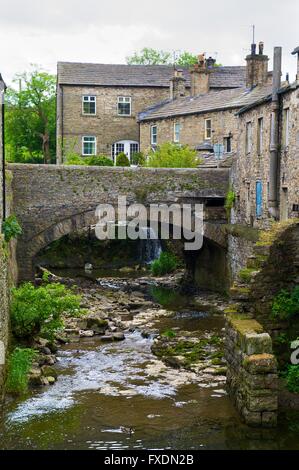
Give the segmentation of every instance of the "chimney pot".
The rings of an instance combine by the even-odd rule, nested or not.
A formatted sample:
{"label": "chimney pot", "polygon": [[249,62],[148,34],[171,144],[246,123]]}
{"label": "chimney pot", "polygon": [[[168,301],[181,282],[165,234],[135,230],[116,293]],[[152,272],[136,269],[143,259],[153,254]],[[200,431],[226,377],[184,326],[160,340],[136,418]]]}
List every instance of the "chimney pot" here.
{"label": "chimney pot", "polygon": [[261,40],[261,42],[259,42],[259,55],[263,55],[264,49],[264,44]]}

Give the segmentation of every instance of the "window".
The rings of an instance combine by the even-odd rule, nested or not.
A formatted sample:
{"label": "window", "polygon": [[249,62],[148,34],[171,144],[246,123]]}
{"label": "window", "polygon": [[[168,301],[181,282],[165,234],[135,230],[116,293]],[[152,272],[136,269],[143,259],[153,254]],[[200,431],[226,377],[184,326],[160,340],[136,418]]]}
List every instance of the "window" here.
{"label": "window", "polygon": [[131,157],[135,154],[139,152],[139,144],[137,143],[130,143],[130,155]]}
{"label": "window", "polygon": [[156,145],[157,143],[157,126],[153,125],[155,126],[151,126],[151,143],[152,145]]}
{"label": "window", "polygon": [[130,116],[131,114],[131,97],[118,97],[118,115],[123,116]]}
{"label": "window", "polygon": [[290,115],[289,108],[285,108],[287,109],[284,109],[284,145],[287,146],[289,145],[289,129]]}
{"label": "window", "polygon": [[229,136],[229,137],[224,138],[224,149],[225,153],[229,153],[232,152],[232,137]]}
{"label": "window", "polygon": [[82,139],[82,152],[83,156],[97,155],[96,154],[96,137],[92,136],[84,136]]}
{"label": "window", "polygon": [[174,141],[175,143],[179,143],[180,141],[180,135],[181,127],[180,123],[175,123],[174,126]]}
{"label": "window", "polygon": [[120,153],[124,153],[125,148],[124,143],[116,143],[112,145],[112,157],[114,161],[115,159]]}
{"label": "window", "polygon": [[250,153],[252,149],[252,124],[251,122],[247,122],[246,125],[246,153]]}
{"label": "window", "polygon": [[212,136],[212,120],[210,119],[206,119],[205,122],[205,140],[210,140]]}
{"label": "window", "polygon": [[96,97],[94,96],[83,96],[82,100],[82,104],[83,114],[88,115],[95,115],[96,113]]}
{"label": "window", "polygon": [[257,146],[257,151],[258,155],[261,155],[263,151],[263,141],[264,123],[263,119],[262,117],[258,119],[258,127]]}

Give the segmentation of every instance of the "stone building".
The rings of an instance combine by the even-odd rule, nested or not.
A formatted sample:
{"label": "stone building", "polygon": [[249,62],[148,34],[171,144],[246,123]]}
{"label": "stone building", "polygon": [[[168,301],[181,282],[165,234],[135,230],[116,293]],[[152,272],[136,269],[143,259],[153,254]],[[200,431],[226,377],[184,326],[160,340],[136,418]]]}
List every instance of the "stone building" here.
{"label": "stone building", "polygon": [[[273,86],[265,88],[259,99],[240,109],[238,113],[239,125],[239,133],[238,156],[233,167],[232,177],[237,199],[233,222],[243,223],[260,228],[266,227],[271,219],[282,221],[299,216],[299,90],[298,74],[296,80],[293,84],[285,83],[281,84],[281,48],[275,48],[274,57]],[[294,52],[298,55],[299,47]]]}
{"label": "stone building", "polygon": [[247,67],[225,67],[226,72],[218,77],[218,85],[217,90],[212,85],[215,78],[220,71],[210,59],[205,60],[203,55],[199,56],[197,64],[190,70],[191,78],[191,92],[190,97],[185,91],[186,82],[182,71],[177,71],[172,80],[169,100],[159,103],[139,114],[141,151],[147,152],[158,145],[168,141],[188,145],[195,149],[204,157],[208,157],[214,154],[215,145],[220,149],[220,153],[229,154],[236,153],[238,138],[238,118],[236,114],[238,110],[263,96],[264,90],[271,82],[272,74],[268,72],[268,58],[263,52],[263,43],[259,43],[259,52],[256,54],[256,46],[252,45],[251,53],[246,57]]}
{"label": "stone building", "polygon": [[57,96],[57,157],[58,163],[62,163],[67,153],[73,151],[84,156],[103,154],[110,156],[114,159],[117,154],[123,151],[130,157],[140,149],[140,130],[137,118],[143,110],[160,103],[169,102],[170,98],[176,100],[180,95],[189,96],[195,94],[204,93],[208,90],[213,91],[232,90],[245,86],[246,76],[245,67],[215,67],[212,58],[206,61],[207,72],[202,73],[200,64],[191,71],[185,69],[174,76],[174,70],[172,66],[114,65],[72,63],[58,62]]}

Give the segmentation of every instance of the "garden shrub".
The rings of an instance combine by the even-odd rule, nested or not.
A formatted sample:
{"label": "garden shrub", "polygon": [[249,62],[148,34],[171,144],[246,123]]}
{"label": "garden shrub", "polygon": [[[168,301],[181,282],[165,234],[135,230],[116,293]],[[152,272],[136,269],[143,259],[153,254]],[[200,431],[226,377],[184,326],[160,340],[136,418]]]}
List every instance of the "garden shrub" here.
{"label": "garden shrub", "polygon": [[144,165],[146,160],[144,154],[141,152],[137,152],[133,154],[131,160],[132,164],[135,165],[143,166]]}
{"label": "garden shrub", "polygon": [[74,294],[62,284],[50,284],[36,288],[30,283],[26,283],[19,287],[12,289],[11,314],[11,321],[12,331],[15,336],[19,338],[28,338],[40,334],[52,340],[55,331],[62,326],[62,321],[61,317],[62,313],[69,314],[77,314],[80,310],[80,296]]}
{"label": "garden shrub", "polygon": [[6,389],[9,393],[18,394],[22,394],[26,392],[28,388],[28,375],[30,370],[32,366],[33,361],[37,353],[32,349],[25,349],[16,347],[10,355],[8,362],[8,372],[6,384]]}
{"label": "garden shrub", "polygon": [[5,241],[8,242],[12,239],[16,238],[17,236],[22,234],[22,229],[18,222],[16,217],[15,215],[11,215],[4,220],[2,224],[2,233],[3,231]]}
{"label": "garden shrub", "polygon": [[121,167],[128,167],[130,166],[130,162],[126,154],[122,152],[116,158],[116,166]]}
{"label": "garden shrub", "polygon": [[180,145],[169,142],[166,142],[157,148],[156,151],[151,151],[146,165],[147,167],[166,168],[195,168],[202,162],[197,156],[197,152],[186,145]]}
{"label": "garden shrub", "polygon": [[176,257],[172,253],[166,252],[162,252],[159,258],[152,263],[151,266],[151,271],[153,275],[157,276],[167,274],[173,272],[178,266],[178,261]]}
{"label": "garden shrub", "polygon": [[98,156],[87,157],[86,159],[87,163],[87,165],[92,166],[114,166],[114,165],[113,161],[109,158],[103,155],[100,155]]}
{"label": "garden shrub", "polygon": [[226,196],[225,204],[224,208],[225,207],[228,219],[229,218],[230,218],[231,211],[233,208],[235,203],[236,197],[236,195],[234,191],[230,188]]}
{"label": "garden shrub", "polygon": [[273,317],[282,320],[288,320],[297,315],[299,315],[299,286],[297,286],[291,291],[283,290],[282,289],[274,299],[272,306],[272,313]]}

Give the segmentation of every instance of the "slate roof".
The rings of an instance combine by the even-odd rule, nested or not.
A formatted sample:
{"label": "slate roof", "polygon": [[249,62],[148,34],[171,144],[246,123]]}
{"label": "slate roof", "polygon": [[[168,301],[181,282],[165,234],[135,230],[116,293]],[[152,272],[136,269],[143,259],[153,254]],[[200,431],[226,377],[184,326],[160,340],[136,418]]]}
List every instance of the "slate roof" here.
{"label": "slate roof", "polygon": [[262,87],[257,87],[252,90],[244,89],[246,88],[239,89],[215,91],[211,91],[205,94],[165,102],[158,104],[154,107],[148,108],[139,114],[139,121],[153,120],[166,118],[169,117],[203,113],[221,110],[232,109],[238,109],[243,108],[262,99],[268,98],[271,94],[271,86],[264,86]]}
{"label": "slate roof", "polygon": [[[147,65],[99,64],[84,63],[58,62],[58,83],[66,85],[114,86],[131,86],[142,87],[146,86],[155,87],[169,87],[170,80],[173,76],[173,66],[161,65],[151,66]],[[246,68],[239,66],[229,66],[225,67],[215,67],[211,75],[210,82],[211,88],[235,88],[244,86],[246,78]],[[186,80],[186,86],[190,88],[190,73],[188,69],[183,69],[183,73]]]}

